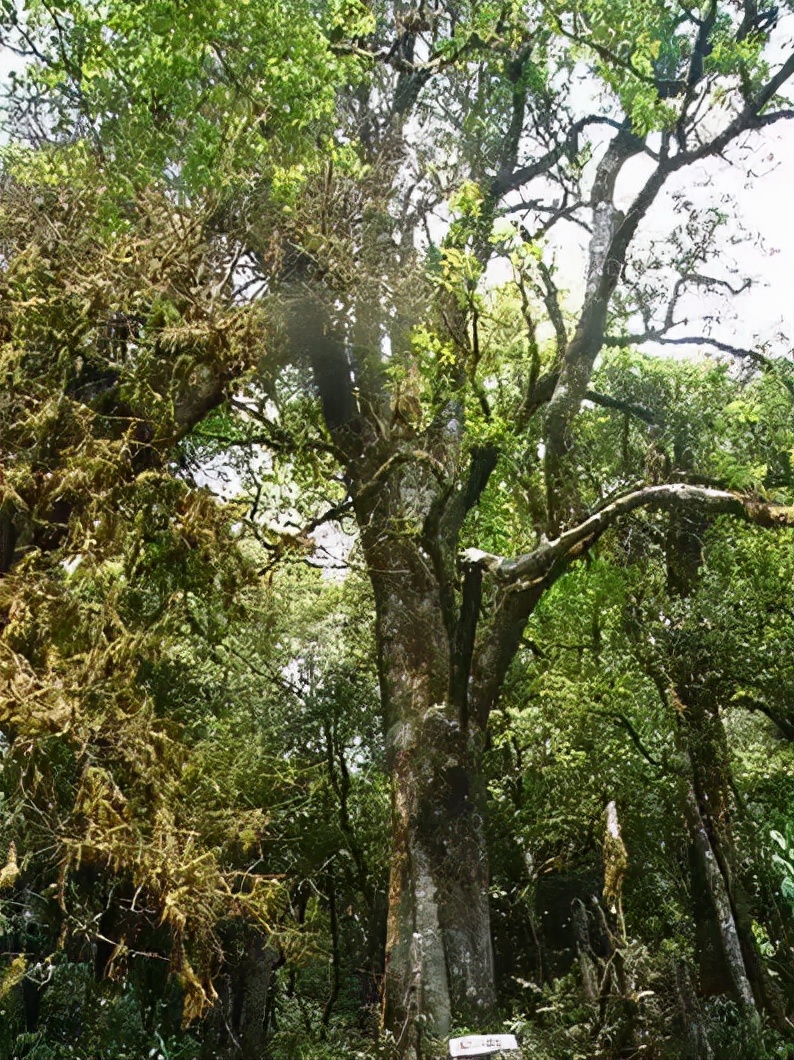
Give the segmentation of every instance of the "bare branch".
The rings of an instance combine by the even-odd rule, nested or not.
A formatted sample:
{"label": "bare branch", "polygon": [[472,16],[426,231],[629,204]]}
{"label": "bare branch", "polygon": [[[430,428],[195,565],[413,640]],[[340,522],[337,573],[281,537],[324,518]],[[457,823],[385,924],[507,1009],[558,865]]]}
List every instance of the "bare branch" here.
{"label": "bare branch", "polygon": [[543,156],[530,164],[515,169],[510,173],[502,173],[491,183],[490,196],[496,201],[509,192],[516,190],[540,176],[545,175],[563,156],[576,154],[578,150],[579,138],[584,129],[591,125],[604,125],[618,129],[622,128],[621,123],[603,116],[590,115],[576,121],[570,128],[564,138]]}
{"label": "bare branch", "polygon": [[591,235],[593,229],[587,222],[577,215],[584,207],[584,203],[578,199],[573,202],[567,202],[569,191],[565,188],[562,205],[546,205],[541,200],[522,201],[503,209],[502,215],[535,213],[548,216],[534,233],[530,234],[524,225],[521,230],[528,232],[525,237],[528,242],[534,242],[551,229],[559,220],[566,220],[578,226]]}
{"label": "bare branch", "polygon": [[710,140],[690,150],[682,150],[672,157],[663,155],[658,165],[639,192],[623,218],[618,215],[612,200],[616,172],[628,158],[637,153],[635,138],[627,129],[615,136],[600,165],[593,191],[594,231],[590,251],[590,264],[585,304],[565,357],[548,410],[545,460],[549,510],[552,526],[556,526],[566,506],[563,487],[562,463],[571,446],[570,428],[587,390],[595,360],[603,344],[609,304],[619,281],[628,249],[641,222],[669,177],[692,163],[718,155],[742,133],[758,128],[761,112],[794,71],[793,55],[728,125]]}
{"label": "bare branch", "polygon": [[789,362],[767,356],[754,349],[736,346],[708,336],[692,336],[670,337],[663,331],[650,330],[644,333],[621,336],[605,336],[603,345],[607,347],[620,348],[651,342],[655,342],[661,345],[679,346],[684,345],[706,345],[720,352],[751,361],[767,371],[773,372],[794,398],[794,380],[779,371],[780,364],[789,364]]}
{"label": "bare branch", "polygon": [[661,416],[644,406],[626,401],[589,389],[585,395],[586,399],[599,406],[623,412],[636,418],[650,425],[659,425],[662,421]]}

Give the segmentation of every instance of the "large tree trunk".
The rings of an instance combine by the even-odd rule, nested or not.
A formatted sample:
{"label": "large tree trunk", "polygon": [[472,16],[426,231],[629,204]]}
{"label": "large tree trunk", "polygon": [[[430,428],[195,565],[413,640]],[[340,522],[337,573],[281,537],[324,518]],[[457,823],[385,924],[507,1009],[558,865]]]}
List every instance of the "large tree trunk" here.
{"label": "large tree trunk", "polygon": [[[703,818],[693,784],[689,782],[684,799],[684,811],[692,845],[695,865],[694,884],[704,887],[707,897],[706,908],[710,909],[717,925],[721,958],[734,994],[743,1012],[754,1018],[758,1017],[754,994],[749,979],[729,889],[713,847]],[[705,954],[701,948],[701,963]]]}
{"label": "large tree trunk", "polygon": [[422,432],[417,380],[410,370],[385,404],[370,361],[380,342],[365,319],[357,318],[360,346],[349,352],[331,315],[318,301],[299,296],[288,319],[293,344],[310,362],[329,430],[344,460],[376,606],[376,633],[387,758],[392,787],[392,842],[384,980],[384,1023],[399,1043],[400,1057],[420,1056],[422,1035],[444,1038],[455,1020],[489,1010],[496,1003],[488,895],[489,877],[484,825],[486,792],[481,769],[488,709],[474,708],[473,652],[479,613],[479,570],[465,577],[462,594],[456,567],[459,530],[467,511],[479,496],[497,459],[488,448],[470,454],[468,474],[462,474],[460,447],[464,411],[452,399]]}
{"label": "large tree trunk", "polygon": [[[705,889],[705,902],[695,899],[701,910],[707,910],[717,928],[720,955],[726,980],[744,1012],[755,1019],[761,1009],[779,1026],[783,1026],[783,1007],[779,995],[767,972],[753,936],[750,903],[740,878],[738,857],[731,825],[731,782],[729,752],[721,716],[707,689],[689,688],[681,722],[682,732],[691,769],[684,805],[685,817],[690,836],[695,867],[694,884]],[[708,953],[701,951],[702,971],[708,975]]]}
{"label": "large tree trunk", "polygon": [[411,1023],[420,1016],[433,1036],[446,1036],[453,1017],[492,1007],[495,999],[488,899],[488,865],[483,833],[483,801],[474,753],[442,712],[431,707],[422,723],[418,718],[407,737],[389,745],[394,758],[393,843],[389,899],[385,991],[385,1022],[399,1039],[412,1034]]}
{"label": "large tree trunk", "polygon": [[415,541],[393,534],[378,520],[369,523],[363,539],[376,596],[379,658],[389,766],[392,778],[393,837],[385,972],[384,1021],[400,1043],[402,1055],[412,1055],[424,1027],[435,1038],[447,1035],[453,1017],[492,1007],[495,998],[488,898],[488,865],[484,831],[485,791],[481,768],[483,732],[471,726],[450,694],[454,661],[439,585],[427,555]]}

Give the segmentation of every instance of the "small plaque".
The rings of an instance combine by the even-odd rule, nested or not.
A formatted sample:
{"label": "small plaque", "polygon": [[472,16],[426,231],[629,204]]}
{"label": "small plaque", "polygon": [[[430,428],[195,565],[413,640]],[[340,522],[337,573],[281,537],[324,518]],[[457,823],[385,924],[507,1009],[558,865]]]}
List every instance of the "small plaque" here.
{"label": "small plaque", "polygon": [[487,1056],[504,1051],[520,1049],[515,1036],[510,1034],[493,1034],[489,1035],[471,1035],[449,1041],[450,1057],[474,1057]]}

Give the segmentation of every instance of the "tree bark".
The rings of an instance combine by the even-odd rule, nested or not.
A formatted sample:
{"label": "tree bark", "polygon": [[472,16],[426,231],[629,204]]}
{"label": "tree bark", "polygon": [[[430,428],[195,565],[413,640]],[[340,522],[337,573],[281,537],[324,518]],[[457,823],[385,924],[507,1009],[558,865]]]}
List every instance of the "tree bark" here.
{"label": "tree bark", "polygon": [[726,881],[722,873],[699,808],[694,786],[690,781],[684,797],[684,810],[696,861],[708,892],[709,899],[717,919],[722,954],[727,968],[736,998],[743,1012],[754,1019],[758,1019],[758,1012],[747,972],[736,922]]}
{"label": "tree bark", "polygon": [[762,1009],[781,1028],[785,1027],[781,999],[767,972],[753,936],[750,904],[738,871],[738,859],[731,824],[730,766],[726,736],[717,707],[711,710],[699,703],[696,691],[690,689],[681,723],[691,772],[684,803],[684,811],[699,877],[705,884],[718,927],[721,953],[733,992],[743,1010],[755,1020]]}
{"label": "tree bark", "polygon": [[269,996],[274,972],[280,962],[279,954],[255,934],[249,943],[239,971],[238,995],[234,1023],[240,1046],[240,1060],[258,1060],[263,1055],[268,1029]]}
{"label": "tree bark", "polygon": [[[776,1022],[782,1026],[782,1010],[754,941],[748,904],[737,870],[738,861],[731,826],[731,769],[729,748],[719,708],[719,693],[693,654],[685,654],[678,663],[674,677],[681,738],[690,769],[682,809],[690,837],[696,870],[693,883],[704,887],[708,898],[700,907],[714,912],[720,953],[732,992],[746,1017],[758,1022],[761,1008]],[[705,512],[675,512],[669,526],[667,546],[668,586],[671,595],[686,599],[696,590],[702,559],[702,540],[709,521]],[[703,972],[706,952],[702,947],[700,957]],[[696,911],[699,896],[695,894]]]}
{"label": "tree bark", "polygon": [[470,715],[472,657],[479,614],[480,570],[470,570],[460,591],[456,572],[459,529],[468,510],[477,500],[496,461],[490,450],[473,452],[468,476],[458,490],[463,413],[453,400],[420,432],[417,409],[394,393],[390,418],[384,420],[379,390],[361,366],[366,350],[351,360],[330,312],[304,295],[292,305],[288,326],[294,348],[310,362],[329,430],[344,462],[375,600],[377,653],[388,767],[392,790],[392,841],[384,977],[383,1022],[397,1039],[399,1057],[420,1056],[423,1036],[445,1037],[455,1019],[490,1009],[496,1003],[488,896],[489,876],[484,827],[486,792],[482,772],[484,725]]}
{"label": "tree bark", "polygon": [[[485,792],[481,764],[484,736],[449,693],[457,681],[452,647],[439,580],[422,545],[393,531],[396,514],[386,519],[382,507],[363,519],[363,544],[375,591],[380,675],[392,793],[393,844],[390,877],[384,996],[384,1023],[399,1042],[400,1056],[414,1055],[424,1030],[436,1038],[446,1036],[455,1017],[492,1008],[495,998],[488,898],[488,865],[484,834]],[[414,491],[418,487],[403,480],[403,490]]]}
{"label": "tree bark", "polygon": [[677,1021],[680,1035],[687,1045],[687,1056],[694,1060],[713,1060],[713,1054],[704,1025],[698,999],[692,983],[688,965],[682,960],[675,964],[675,983],[678,1000],[679,1013]]}

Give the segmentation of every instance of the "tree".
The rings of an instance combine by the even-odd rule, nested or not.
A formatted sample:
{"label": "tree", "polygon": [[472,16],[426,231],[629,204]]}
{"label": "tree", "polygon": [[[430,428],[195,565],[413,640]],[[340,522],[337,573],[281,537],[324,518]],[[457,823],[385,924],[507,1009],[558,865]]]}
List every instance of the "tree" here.
{"label": "tree", "polygon": [[[794,54],[771,59],[777,11],[711,3],[696,11],[653,2],[531,9],[521,4],[294,4],[284,6],[221,5],[45,3],[10,16],[31,65],[17,95],[16,123],[35,147],[10,158],[7,178],[36,196],[40,188],[94,186],[106,217],[105,241],[145,223],[141,204],[154,189],[212,248],[164,298],[150,288],[112,292],[95,310],[73,298],[59,339],[49,329],[24,339],[22,314],[10,341],[53,355],[56,342],[71,373],[85,349],[105,363],[121,345],[140,400],[111,414],[142,432],[141,455],[156,437],[159,467],[209,410],[230,397],[259,443],[292,460],[310,455],[321,478],[335,470],[327,519],[353,512],[374,595],[381,698],[392,792],[393,838],[385,978],[385,1020],[404,1056],[417,1052],[423,1032],[441,1036],[467,1011],[489,1011],[494,1002],[482,761],[489,720],[531,614],[548,589],[611,528],[639,510],[736,516],[770,529],[794,525],[785,481],[763,480],[764,497],[703,477],[686,448],[665,450],[654,418],[642,404],[592,388],[598,355],[648,341],[701,343],[790,382],[787,365],[759,350],[741,350],[711,336],[683,336],[679,304],[688,292],[733,289],[725,276],[708,270],[721,218],[690,206],[667,255],[642,260],[642,223],[675,177],[794,114],[780,94],[794,71]],[[621,414],[627,432],[642,431],[649,459],[641,477],[592,465],[584,431],[590,402]],[[584,295],[575,307],[563,298],[547,236],[565,224],[583,225],[589,238]],[[511,493],[521,526],[483,541],[478,516],[501,489]],[[36,547],[45,554],[59,526],[76,526],[83,501],[45,511]],[[17,541],[31,503],[17,486],[4,507],[4,541]],[[615,204],[617,182],[638,159],[647,171],[624,211]],[[514,277],[502,298],[488,290],[488,266],[496,257],[508,261]],[[127,396],[115,369],[92,383],[102,401]],[[266,310],[261,353],[245,328]],[[12,573],[24,550],[7,543],[3,567]],[[215,313],[242,322],[231,344]],[[64,388],[72,410],[92,404]],[[155,426],[166,394],[168,430]],[[322,419],[307,406],[306,393],[317,395]],[[24,255],[11,248],[10,276]],[[574,89],[581,71],[593,91]],[[431,219],[446,208],[445,226]]]}
{"label": "tree", "polygon": [[[762,1008],[783,1027],[785,1006],[776,989],[790,974],[783,957],[787,932],[777,899],[765,882],[764,838],[781,813],[775,786],[791,766],[784,728],[771,725],[781,696],[792,695],[785,643],[790,637],[790,545],[776,536],[723,518],[711,523],[645,514],[593,550],[590,560],[557,584],[533,613],[495,719],[496,763],[489,766],[499,838],[496,871],[500,895],[496,928],[499,957],[524,979],[547,986],[536,1002],[562,1022],[567,1015],[547,983],[568,966],[558,956],[572,897],[590,912],[576,938],[584,980],[583,1001],[591,1007],[591,1035],[582,1049],[597,1051],[598,1035],[633,1034],[659,1043],[672,1032],[671,1007],[678,1010],[688,1055],[721,1054],[708,995],[729,995],[743,1008],[751,1040]],[[752,463],[788,446],[790,408],[783,384],[768,379],[742,384],[722,367],[690,361],[677,363],[631,356],[604,365],[595,376],[601,392],[628,394],[664,425],[665,445],[681,435],[705,472],[727,466],[736,477],[752,473]],[[589,446],[606,462],[643,467],[647,454],[633,434],[622,448],[620,418],[593,410],[583,425]],[[628,853],[622,911],[597,871],[609,848],[602,842],[604,809],[615,800]],[[751,741],[771,781],[764,796],[752,776],[742,704],[754,701],[754,688],[767,712]],[[772,450],[749,452],[739,410],[768,424]],[[616,1022],[614,1012],[627,998],[646,999]],[[617,961],[625,962],[621,973],[634,987],[614,990]],[[568,1017],[569,1034],[583,1032],[582,1017]],[[764,1055],[760,1038],[746,1045],[746,1055]],[[742,1053],[738,1026],[726,1053]],[[511,896],[518,913],[505,925],[505,904]],[[719,405],[732,411],[730,419],[712,415]],[[659,955],[650,963],[645,945]]]}

